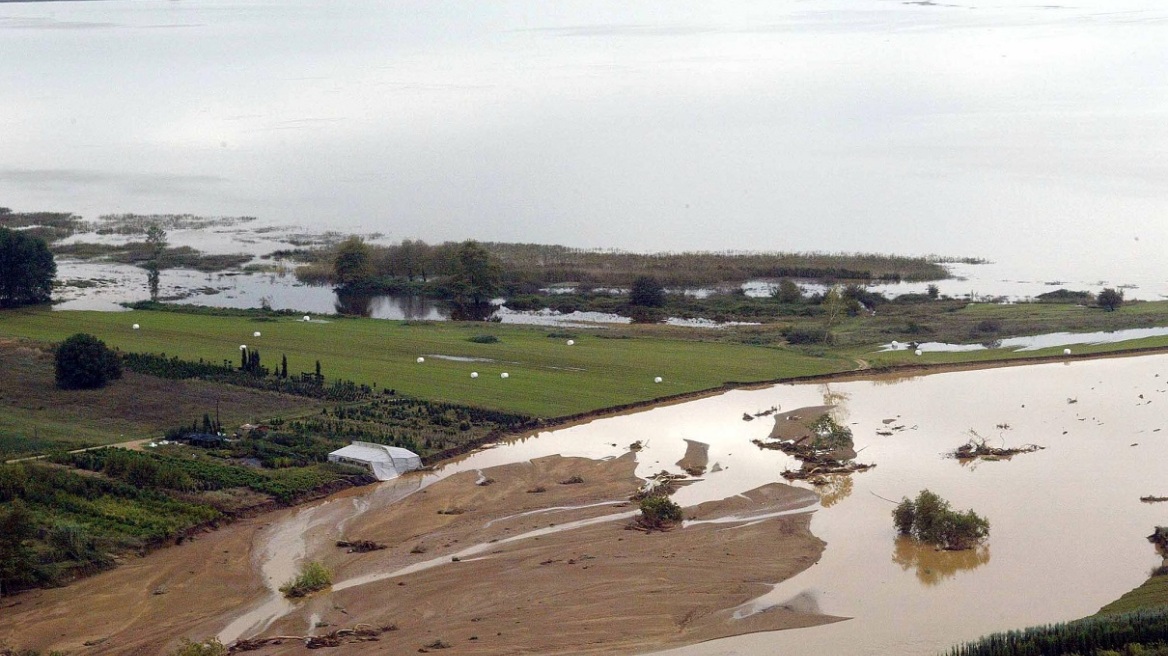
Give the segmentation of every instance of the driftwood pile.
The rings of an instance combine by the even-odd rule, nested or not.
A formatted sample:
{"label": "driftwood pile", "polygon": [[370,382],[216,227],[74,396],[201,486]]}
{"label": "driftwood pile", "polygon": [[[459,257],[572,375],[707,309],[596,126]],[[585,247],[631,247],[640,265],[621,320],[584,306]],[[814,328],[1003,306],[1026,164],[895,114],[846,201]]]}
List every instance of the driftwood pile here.
{"label": "driftwood pile", "polygon": [[347,553],[363,553],[373,551],[386,549],[388,545],[367,540],[358,540],[352,541],[338,540],[335,545],[339,548],[347,548]]}
{"label": "driftwood pile", "polygon": [[1046,448],[1035,444],[1027,444],[1013,448],[1001,448],[988,446],[983,438],[973,433],[973,437],[965,444],[958,447],[951,455],[960,460],[978,459],[989,460],[997,460],[1008,459],[1013,456],[1024,453],[1031,453]]}
{"label": "driftwood pile", "polygon": [[789,412],[776,417],[777,426],[771,437],[781,437],[776,441],[754,440],[754,444],[761,448],[778,450],[799,460],[802,466],[795,470],[786,470],[780,474],[787,480],[805,480],[815,485],[827,485],[830,481],[824,476],[832,474],[847,474],[865,471],[876,465],[855,462],[856,453],[850,429],[839,425],[824,411],[812,422]]}
{"label": "driftwood pile", "polygon": [[232,654],[257,650],[270,645],[280,645],[286,642],[301,642],[309,649],[332,647],[337,647],[343,644],[377,641],[382,633],[398,630],[396,626],[392,625],[377,627],[367,624],[359,624],[351,628],[338,630],[318,636],[276,636],[263,638],[241,639],[231,645],[228,649],[228,653]]}
{"label": "driftwood pile", "polygon": [[1168,497],[1157,496],[1151,495],[1139,497],[1141,502],[1148,503],[1156,503],[1168,501]]}

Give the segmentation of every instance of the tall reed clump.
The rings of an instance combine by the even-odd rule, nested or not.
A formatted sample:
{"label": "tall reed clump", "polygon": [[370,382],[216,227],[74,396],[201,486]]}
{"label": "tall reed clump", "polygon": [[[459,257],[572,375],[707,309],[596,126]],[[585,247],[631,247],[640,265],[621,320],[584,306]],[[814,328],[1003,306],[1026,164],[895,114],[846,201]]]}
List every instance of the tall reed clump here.
{"label": "tall reed clump", "polygon": [[313,561],[306,564],[298,576],[280,587],[280,591],[287,597],[292,598],[304,597],[312,593],[329,587],[332,583],[331,574],[325,566],[319,562]]}

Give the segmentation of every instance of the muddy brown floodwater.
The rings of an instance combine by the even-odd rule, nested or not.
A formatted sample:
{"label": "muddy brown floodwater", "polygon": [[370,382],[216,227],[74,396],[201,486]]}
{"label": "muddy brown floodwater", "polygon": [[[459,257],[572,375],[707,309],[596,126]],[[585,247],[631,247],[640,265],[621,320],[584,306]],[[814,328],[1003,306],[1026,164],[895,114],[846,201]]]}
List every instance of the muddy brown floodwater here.
{"label": "muddy brown floodwater", "polygon": [[[58,591],[38,592],[4,613],[42,636],[40,647],[88,637],[220,634],[223,639],[311,631],[313,625],[375,620],[401,621],[400,632],[377,643],[344,647],[342,653],[362,653],[401,639],[414,652],[421,637],[456,636],[482,654],[504,645],[543,652],[648,653],[673,645],[706,641],[662,653],[678,656],[746,654],[930,654],[989,632],[1085,616],[1142,582],[1159,560],[1143,536],[1164,519],[1156,506],[1139,502],[1142,495],[1168,495],[1168,413],[1168,356],[1158,355],[832,383],[787,385],[740,391],[549,431],[471,454],[437,471],[335,496],[324,503],[265,516]],[[743,422],[741,416],[776,406],[786,411],[829,405],[836,420],[852,429],[859,456],[878,467],[821,485],[794,484],[819,495],[820,504],[770,498],[783,469],[799,464],[779,451],[760,449],[750,442],[770,435],[775,418]],[[992,535],[983,547],[968,552],[940,553],[896,537],[889,514],[894,502],[927,488],[990,519]],[[632,508],[614,506],[635,480],[701,460],[707,471],[673,496],[694,519],[666,537],[618,530]],[[337,573],[335,589],[298,604],[285,603],[273,590],[306,559],[324,559]],[[943,455],[968,440],[972,430],[993,446],[1043,445],[1046,449],[1001,461],[964,463]],[[137,620],[94,609],[83,630],[69,621],[87,592],[134,605]],[[181,592],[195,596],[201,582],[217,594],[232,593],[231,602],[166,614]],[[547,493],[527,493],[526,467],[549,467],[549,482],[576,469],[586,484],[546,483]],[[389,550],[347,557],[331,543],[340,535],[394,543]],[[810,533],[827,544],[817,563],[797,561],[811,542],[766,542],[796,536],[809,521]],[[658,586],[622,581],[622,558],[660,579]],[[541,617],[572,629],[557,642],[524,620]],[[206,551],[226,572],[183,566],[181,558]],[[692,543],[753,536],[724,551],[689,550]],[[626,551],[626,534],[653,546],[651,557]],[[542,595],[510,598],[491,594],[530,585]],[[629,603],[643,621],[622,622],[612,609]],[[618,637],[597,643],[588,632],[589,621]],[[690,572],[703,572],[702,593],[684,586]],[[584,572],[584,554],[609,563]],[[762,557],[744,545],[759,542],[774,547]],[[147,594],[173,577],[169,593],[160,597]],[[236,553],[248,543],[251,561],[216,554]],[[605,594],[573,594],[591,586],[611,586]],[[91,653],[119,653],[110,640]],[[499,633],[510,639],[488,645],[483,636]],[[627,446],[637,439],[644,449],[631,455]],[[238,590],[226,585],[227,574],[238,579]]]}

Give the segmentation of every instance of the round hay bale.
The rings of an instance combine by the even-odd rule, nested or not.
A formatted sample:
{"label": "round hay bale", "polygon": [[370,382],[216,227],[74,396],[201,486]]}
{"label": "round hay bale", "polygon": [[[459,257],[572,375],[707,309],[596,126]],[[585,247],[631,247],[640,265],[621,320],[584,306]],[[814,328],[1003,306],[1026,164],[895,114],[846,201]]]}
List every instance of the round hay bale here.
{"label": "round hay bale", "polygon": [[244,344],[241,344],[239,347],[240,351],[248,349],[246,348],[248,347]]}
{"label": "round hay bale", "polygon": [[140,325],[136,323],[132,325],[132,329],[134,330],[138,330],[140,329]]}
{"label": "round hay bale", "polygon": [[506,379],[509,378],[509,373],[507,372],[503,372],[499,375],[502,379]]}
{"label": "round hay bale", "polygon": [[663,382],[663,378],[659,376],[658,376],[654,378],[654,383],[661,383]]}
{"label": "round hay bale", "polygon": [[478,372],[471,372],[470,377],[473,379],[477,378],[479,376]]}
{"label": "round hay bale", "polygon": [[1065,348],[1063,352],[1064,355],[1071,355],[1072,352],[1070,348]]}
{"label": "round hay bale", "polygon": [[922,350],[918,349],[914,351],[916,356],[921,356],[922,354]]}
{"label": "round hay bale", "polygon": [[257,331],[253,332],[253,337],[257,337],[255,338],[261,337],[261,332]]}
{"label": "round hay bale", "polygon": [[425,358],[423,357],[418,357],[416,360],[416,362],[420,364],[425,362]]}
{"label": "round hay bale", "polygon": [[311,319],[309,315],[304,315],[302,319],[304,322],[308,322],[312,320]]}
{"label": "round hay bale", "polygon": [[573,346],[575,343],[576,342],[572,339],[570,339],[566,342],[568,346]]}

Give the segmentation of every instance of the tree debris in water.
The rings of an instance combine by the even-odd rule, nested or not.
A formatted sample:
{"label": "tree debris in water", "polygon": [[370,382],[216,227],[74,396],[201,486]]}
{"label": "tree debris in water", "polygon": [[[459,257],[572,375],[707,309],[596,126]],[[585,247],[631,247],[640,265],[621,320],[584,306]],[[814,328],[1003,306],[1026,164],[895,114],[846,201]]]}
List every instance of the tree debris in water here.
{"label": "tree debris in water", "polygon": [[353,541],[339,540],[335,543],[338,548],[347,548],[347,553],[363,553],[373,551],[386,549],[387,545],[369,540],[355,540]]}
{"label": "tree debris in water", "polygon": [[293,636],[289,635],[261,638],[241,639],[232,644],[227,651],[231,654],[258,650],[270,645],[280,645],[286,642],[302,642],[308,650],[327,647],[337,647],[343,644],[378,641],[382,633],[398,630],[395,625],[389,625],[377,627],[367,624],[359,624],[351,628],[338,630],[319,636]]}
{"label": "tree debris in water", "polygon": [[1031,453],[1046,448],[1035,444],[1024,444],[1019,447],[1009,448],[992,447],[986,444],[986,439],[971,429],[969,433],[971,437],[965,444],[960,446],[952,452],[951,456],[961,460],[977,459],[990,460],[997,460],[1008,459],[1015,455],[1023,453]]}
{"label": "tree debris in water", "polygon": [[785,470],[781,475],[787,480],[808,480],[815,484],[826,484],[825,474],[847,474],[869,470],[876,465],[856,463],[853,437],[850,429],[839,424],[825,412],[809,422],[795,415],[788,414],[777,417],[775,421],[802,421],[806,431],[795,438],[768,442],[753,440],[761,448],[779,450],[801,461],[801,468],[797,470]]}
{"label": "tree debris in water", "polygon": [[1168,497],[1149,495],[1140,497],[1140,501],[1147,503],[1155,503],[1164,502],[1168,501]]}

